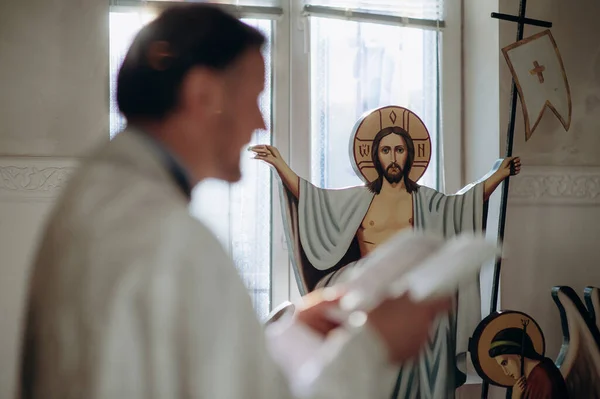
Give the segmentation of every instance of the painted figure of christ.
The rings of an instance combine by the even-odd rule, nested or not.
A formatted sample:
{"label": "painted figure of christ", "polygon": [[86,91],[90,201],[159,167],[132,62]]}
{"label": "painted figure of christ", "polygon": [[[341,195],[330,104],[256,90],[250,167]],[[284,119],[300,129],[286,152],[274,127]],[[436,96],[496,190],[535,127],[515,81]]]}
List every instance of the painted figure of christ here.
{"label": "painted figure of christ", "polygon": [[[398,232],[406,229],[413,228],[449,237],[464,231],[478,232],[483,230],[487,200],[507,176],[519,174],[521,165],[518,157],[498,160],[487,175],[453,195],[447,195],[416,182],[427,166],[416,169],[415,134],[411,135],[409,119],[416,132],[420,122],[422,131],[427,131],[416,116],[402,107],[385,107],[374,111],[364,119],[381,122],[361,124],[354,136],[368,137],[371,174],[362,173],[366,185],[339,189],[327,189],[316,187],[306,180],[301,178],[289,167],[275,146],[259,145],[251,148],[256,158],[272,165],[282,183],[283,217],[287,240],[301,293],[345,281],[353,268],[361,267],[361,259]],[[481,319],[479,283],[478,279],[462,286],[457,294],[454,311],[449,315],[440,318],[432,332],[430,344],[415,362],[390,369],[381,374],[382,397],[403,398],[453,398],[455,389],[465,380],[468,339]],[[399,113],[405,115],[400,122],[395,116]],[[358,172],[363,172],[357,162],[354,166]]]}

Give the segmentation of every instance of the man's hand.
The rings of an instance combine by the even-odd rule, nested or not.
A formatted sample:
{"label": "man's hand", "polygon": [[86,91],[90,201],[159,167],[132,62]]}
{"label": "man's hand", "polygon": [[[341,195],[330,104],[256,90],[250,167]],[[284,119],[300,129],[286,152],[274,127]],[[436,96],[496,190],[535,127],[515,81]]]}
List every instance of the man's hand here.
{"label": "man's hand", "polygon": [[[388,350],[388,360],[393,363],[400,363],[411,359],[417,355],[428,339],[431,327],[436,317],[442,313],[449,311],[452,306],[451,298],[439,299],[415,303],[406,295],[399,298],[386,300],[368,314],[367,322],[376,331]],[[298,305],[295,317],[314,331],[325,337],[329,333],[341,325],[330,318],[329,312],[332,308],[338,305],[342,292],[332,295],[330,289],[314,291],[303,297],[303,301]]]}
{"label": "man's hand", "polygon": [[428,339],[433,322],[437,316],[450,310],[452,306],[452,298],[438,299],[416,303],[409,299],[408,294],[399,298],[387,300],[368,314],[368,322],[378,332],[388,349],[390,363],[400,363],[412,359],[418,354]]}
{"label": "man's hand", "polygon": [[309,327],[315,332],[324,336],[341,325],[333,320],[327,315],[329,310],[338,305],[342,293],[332,294],[332,289],[320,289],[312,292],[304,296],[301,303],[297,305],[297,310],[295,314],[296,319]]}

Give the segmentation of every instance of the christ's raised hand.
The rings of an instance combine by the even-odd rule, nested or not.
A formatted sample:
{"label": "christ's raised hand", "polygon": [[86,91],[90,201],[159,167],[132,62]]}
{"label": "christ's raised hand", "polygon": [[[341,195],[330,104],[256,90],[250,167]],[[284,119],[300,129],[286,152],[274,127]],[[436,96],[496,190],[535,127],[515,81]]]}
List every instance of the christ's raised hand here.
{"label": "christ's raised hand", "polygon": [[276,147],[269,145],[256,145],[248,148],[248,150],[255,153],[254,159],[260,160],[274,167],[285,185],[296,198],[298,198],[299,192],[299,178],[297,175],[289,166],[285,161]]}

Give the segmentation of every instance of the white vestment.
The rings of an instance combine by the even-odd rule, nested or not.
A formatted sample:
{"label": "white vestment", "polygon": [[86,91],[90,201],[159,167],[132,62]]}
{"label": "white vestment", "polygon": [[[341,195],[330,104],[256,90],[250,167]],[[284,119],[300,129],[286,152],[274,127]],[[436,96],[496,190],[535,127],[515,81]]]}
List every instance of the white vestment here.
{"label": "white vestment", "polygon": [[169,173],[155,144],[142,134],[128,129],[91,156],[71,179],[48,222],[33,270],[28,301],[21,370],[21,399],[201,399],[373,398],[378,396],[377,375],[386,365],[386,352],[381,341],[368,326],[354,331],[341,330],[324,341],[290,318],[273,323],[266,331],[257,319],[248,294],[232,263],[213,234],[188,213],[188,199]]}
{"label": "white vestment", "polygon": [[[370,206],[375,195],[363,186],[340,189],[324,189],[315,187],[304,179],[300,179],[298,199],[282,184],[282,198],[285,232],[300,289],[305,292],[321,286],[328,286],[344,280],[350,267],[360,266],[356,234]],[[386,372],[381,375],[381,386],[388,386],[387,398],[393,393],[393,399],[418,398],[445,399],[454,397],[454,389],[461,383],[456,368],[465,376],[467,369],[466,362],[469,338],[481,320],[479,277],[461,286],[458,293],[455,310],[451,315],[440,318],[432,334],[430,343],[416,363],[404,365],[400,372]],[[421,186],[413,195],[414,228],[448,237],[466,231],[477,232],[482,231],[486,211],[483,180],[466,187],[455,195],[445,195],[430,188]]]}

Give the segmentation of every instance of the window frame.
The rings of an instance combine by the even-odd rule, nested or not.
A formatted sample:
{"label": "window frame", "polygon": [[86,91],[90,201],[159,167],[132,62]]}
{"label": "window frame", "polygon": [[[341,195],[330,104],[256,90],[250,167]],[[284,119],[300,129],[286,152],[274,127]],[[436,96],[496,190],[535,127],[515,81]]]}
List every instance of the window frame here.
{"label": "window frame", "polygon": [[[283,0],[280,7],[220,5],[241,18],[263,18],[272,20],[272,141],[293,170],[300,176],[309,180],[311,175],[311,132],[310,115],[311,111],[310,38],[310,27],[309,18],[303,10],[307,0]],[[463,175],[462,98],[462,2],[458,0],[444,0],[444,26],[440,28],[441,34],[440,63],[440,122],[438,148],[439,164],[439,189],[446,192],[457,192],[464,183]],[[271,174],[271,292],[270,297],[271,309],[286,301],[294,301],[300,297],[290,259],[282,223],[280,184]],[[163,7],[181,4],[166,1],[110,0],[110,10],[139,10],[142,6],[160,11]]]}

